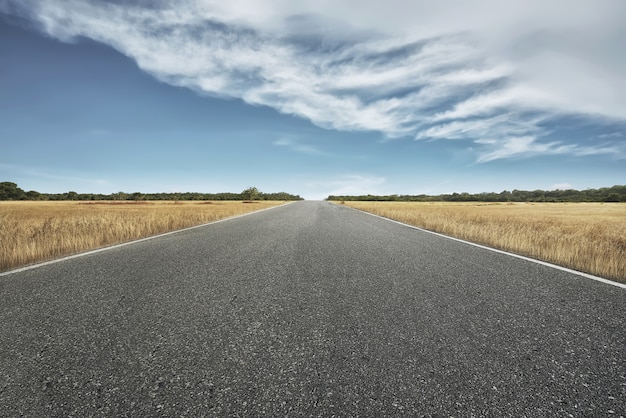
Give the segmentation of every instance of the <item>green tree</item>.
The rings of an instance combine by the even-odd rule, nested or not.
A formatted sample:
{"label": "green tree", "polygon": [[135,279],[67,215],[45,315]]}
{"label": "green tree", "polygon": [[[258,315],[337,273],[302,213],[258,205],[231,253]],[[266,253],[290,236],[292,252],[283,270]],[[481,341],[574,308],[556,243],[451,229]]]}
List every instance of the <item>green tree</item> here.
{"label": "green tree", "polygon": [[26,199],[29,200],[40,200],[41,198],[41,193],[40,193],[36,191],[32,190],[27,192],[26,193]]}
{"label": "green tree", "polygon": [[260,198],[260,194],[259,190],[255,187],[250,187],[241,192],[241,196],[243,200],[259,200]]}
{"label": "green tree", "polygon": [[22,200],[26,198],[25,191],[18,187],[16,183],[8,182],[0,182],[0,200]]}
{"label": "green tree", "polygon": [[127,200],[128,198],[128,194],[122,191],[120,191],[116,193],[112,193],[111,196],[113,200]]}
{"label": "green tree", "polygon": [[614,193],[609,193],[607,197],[606,197],[604,201],[607,202],[620,202],[621,198],[621,197],[618,193],[612,192]]}

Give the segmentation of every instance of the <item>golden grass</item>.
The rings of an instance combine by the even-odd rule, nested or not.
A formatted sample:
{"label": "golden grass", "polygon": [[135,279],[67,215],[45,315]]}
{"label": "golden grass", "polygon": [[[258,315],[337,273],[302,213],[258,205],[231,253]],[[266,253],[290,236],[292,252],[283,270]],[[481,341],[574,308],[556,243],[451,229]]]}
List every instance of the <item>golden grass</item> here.
{"label": "golden grass", "polygon": [[426,229],[537,259],[584,272],[626,283],[626,203],[491,203],[411,202],[345,202],[345,205]]}
{"label": "golden grass", "polygon": [[128,202],[100,201],[98,202],[0,202],[0,271],[6,270],[29,264],[154,235],[205,223],[277,205],[284,202],[258,201],[251,204],[244,204],[240,201],[200,202]]}

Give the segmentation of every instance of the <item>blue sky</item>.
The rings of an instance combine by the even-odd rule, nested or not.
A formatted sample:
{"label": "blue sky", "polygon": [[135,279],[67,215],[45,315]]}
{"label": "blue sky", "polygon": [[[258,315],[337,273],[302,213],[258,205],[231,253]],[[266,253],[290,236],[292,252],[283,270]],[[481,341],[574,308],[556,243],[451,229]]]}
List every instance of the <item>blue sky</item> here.
{"label": "blue sky", "polygon": [[318,200],[332,194],[408,194],[603,187],[626,183],[626,2],[619,0],[560,0],[374,1],[200,0],[121,1],[83,0],[0,0],[0,181],[14,181],[23,189],[44,192],[237,192],[252,185],[265,192],[283,191]]}

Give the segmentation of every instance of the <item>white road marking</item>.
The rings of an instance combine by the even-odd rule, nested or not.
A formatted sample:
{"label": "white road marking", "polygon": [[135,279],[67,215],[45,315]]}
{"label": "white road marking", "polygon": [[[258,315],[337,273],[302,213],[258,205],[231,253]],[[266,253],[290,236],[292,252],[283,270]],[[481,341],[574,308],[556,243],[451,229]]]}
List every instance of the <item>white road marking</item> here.
{"label": "white road marking", "polygon": [[133,244],[161,237],[185,231],[203,227],[214,224],[258,213],[275,208],[282,207],[295,202],[287,202],[287,203],[255,211],[229,217],[207,223],[186,228],[172,231],[139,239],[126,242],[75,254],[56,259],[51,260],[44,262],[29,265],[4,272],[0,272],[0,277],[37,268],[56,263],[105,251]]}
{"label": "white road marking", "polygon": [[567,268],[550,263],[501,250],[467,241],[428,230],[411,225],[375,214],[357,209],[344,206],[348,208],[391,222],[441,237],[456,241],[491,251],[532,262],[577,275],[621,288],[626,290],[626,284],[613,281],[600,277]]}

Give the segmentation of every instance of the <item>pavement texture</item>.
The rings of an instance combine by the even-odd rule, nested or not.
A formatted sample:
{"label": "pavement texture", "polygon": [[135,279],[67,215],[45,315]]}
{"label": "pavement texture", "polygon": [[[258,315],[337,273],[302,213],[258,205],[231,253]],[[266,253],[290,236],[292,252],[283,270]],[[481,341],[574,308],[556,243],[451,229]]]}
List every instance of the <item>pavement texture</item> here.
{"label": "pavement texture", "polygon": [[299,202],[258,213],[0,277],[0,416],[82,417],[87,416],[325,416],[528,416],[626,416],[626,290],[567,272],[443,238],[327,202]]}

